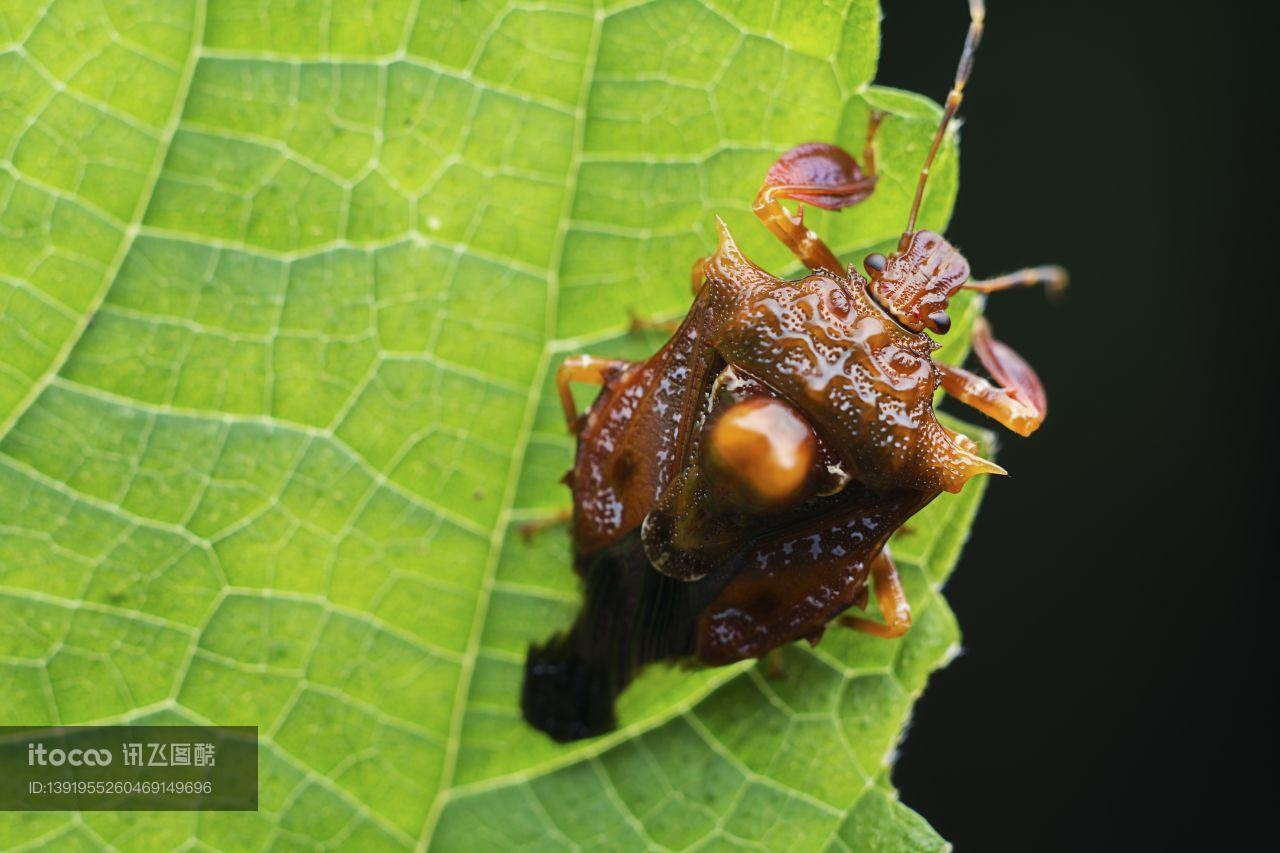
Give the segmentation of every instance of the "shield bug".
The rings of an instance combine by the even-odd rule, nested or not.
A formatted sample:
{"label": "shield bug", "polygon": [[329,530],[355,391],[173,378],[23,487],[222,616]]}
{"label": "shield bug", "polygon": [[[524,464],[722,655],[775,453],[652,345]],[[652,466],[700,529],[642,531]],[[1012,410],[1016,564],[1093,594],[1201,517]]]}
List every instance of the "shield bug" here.
{"label": "shield bug", "polygon": [[[974,441],[939,424],[931,405],[938,387],[1024,436],[1034,432],[1046,414],[1045,394],[1032,369],[979,319],[972,346],[995,383],[965,369],[933,361],[934,338],[949,331],[948,302],[961,288],[987,293],[1029,284],[1065,285],[1063,270],[1045,266],[984,281],[971,280],[968,261],[941,235],[915,226],[931,166],[963,95],[985,19],[982,0],[970,0],[971,21],[954,82],[919,176],[905,230],[894,252],[865,256],[862,270],[844,264],[803,221],[803,204],[838,210],[864,200],[875,188],[875,132],[883,116],[872,113],[861,163],[836,145],[809,142],[784,153],[769,170],[753,207],[756,214],[811,272],[799,280],[781,280],[745,258],[722,221],[717,252],[694,265],[695,299],[669,341],[649,359],[635,363],[580,355],[566,360],[557,373],[558,390],[578,447],[566,481],[573,493],[571,530],[575,569],[585,588],[582,608],[571,630],[529,650],[521,703],[528,722],[560,741],[591,737],[614,727],[614,700],[645,664],[666,659],[720,665],[758,656],[800,638],[816,643],[832,622],[889,639],[910,628],[910,610],[886,543],[890,535],[943,491],[957,492],[974,475],[1003,473],[1003,469],[978,455]],[[574,381],[602,387],[586,413],[578,414],[569,389]],[[846,612],[865,608],[874,593],[883,621]]]}

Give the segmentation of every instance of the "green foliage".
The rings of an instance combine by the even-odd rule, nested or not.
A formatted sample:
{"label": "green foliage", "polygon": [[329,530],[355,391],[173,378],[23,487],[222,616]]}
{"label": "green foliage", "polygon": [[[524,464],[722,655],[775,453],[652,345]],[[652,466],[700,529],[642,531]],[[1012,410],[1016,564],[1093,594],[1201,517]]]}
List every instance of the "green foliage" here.
{"label": "green foliage", "polygon": [[[516,700],[523,649],[569,620],[577,599],[564,536],[553,531],[526,547],[511,527],[568,502],[559,480],[572,452],[547,382],[567,352],[644,354],[657,341],[624,334],[628,311],[675,316],[688,303],[688,266],[714,246],[713,214],[724,215],[748,254],[779,271],[795,268],[748,212],[758,181],[774,157],[797,142],[825,138],[859,150],[870,104],[893,110],[879,137],[883,178],[873,199],[839,216],[813,213],[810,222],[847,254],[895,241],[938,109],[922,97],[867,86],[877,62],[879,11],[871,0],[700,3],[682,0],[525,4],[503,0],[106,3],[56,0],[0,11],[0,587],[0,704],[3,723],[206,722],[260,726],[262,807],[258,814],[9,814],[0,823],[0,844],[161,849],[196,842],[213,848],[482,849],[589,845],[889,849],[942,847],[927,823],[898,803],[887,774],[905,721],[926,677],[958,647],[957,625],[938,590],[954,564],[982,486],[940,500],[895,543],[918,624],[901,643],[833,631],[818,649],[789,648],[781,682],[747,666],[697,672],[655,668],[624,696],[621,731],[586,744],[558,748],[521,724]],[[948,145],[932,183],[921,222],[942,227],[956,190],[954,150]]]}

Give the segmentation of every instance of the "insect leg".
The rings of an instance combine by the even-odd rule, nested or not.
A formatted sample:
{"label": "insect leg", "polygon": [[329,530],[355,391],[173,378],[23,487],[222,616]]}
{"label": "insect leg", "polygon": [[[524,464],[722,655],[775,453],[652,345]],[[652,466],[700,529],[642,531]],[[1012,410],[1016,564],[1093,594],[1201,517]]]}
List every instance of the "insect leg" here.
{"label": "insect leg", "polygon": [[802,208],[794,215],[787,211],[778,198],[796,187],[766,187],[761,190],[753,207],[753,211],[779,240],[810,270],[824,269],[839,274],[843,269],[841,263],[816,233],[803,224]]}
{"label": "insect leg", "polygon": [[[650,330],[656,330],[674,334],[684,320],[684,317],[663,320],[639,315],[632,308],[628,312],[630,322],[629,329],[631,333]],[[699,294],[705,281],[705,268],[711,256],[704,256],[696,259],[692,265],[690,275],[690,287],[692,295],[696,298]]]}
{"label": "insect leg", "polygon": [[641,316],[633,310],[629,310],[629,332],[633,333],[652,330],[662,331],[670,334],[675,332],[684,321],[684,317],[665,320]]}
{"label": "insect leg", "polygon": [[975,352],[984,366],[1002,387],[995,386],[987,380],[962,368],[941,364],[936,365],[941,373],[942,386],[948,394],[988,415],[1015,432],[1025,436],[1035,431],[1047,415],[1047,402],[1042,385],[1031,367],[1013,349],[994,338],[986,321],[980,317],[975,323],[972,341]]}
{"label": "insect leg", "polygon": [[586,355],[568,357],[558,368],[556,374],[556,384],[569,430],[576,433],[579,427],[579,415],[569,387],[573,382],[602,385],[613,375],[630,367],[633,363],[625,360],[602,358]]}
{"label": "insect leg", "polygon": [[532,544],[535,538],[544,531],[556,527],[568,524],[572,519],[572,510],[566,506],[553,511],[549,516],[520,524],[517,529],[526,545]]}
{"label": "insect leg", "polygon": [[[879,111],[871,111],[863,153],[863,168],[841,147],[824,143],[807,143],[794,147],[779,158],[770,169],[753,205],[753,211],[779,240],[783,242],[802,263],[811,270],[823,269],[843,275],[844,267],[825,243],[803,223],[803,205],[808,204],[827,210],[840,210],[866,199],[876,186],[874,138],[885,114]],[[792,214],[780,203],[784,198],[797,202],[796,214]],[[695,289],[700,285],[698,270],[695,266]]]}
{"label": "insect leg", "polygon": [[861,617],[843,616],[837,621],[840,625],[880,637],[890,639],[902,636],[911,626],[912,621],[909,603],[906,598],[896,567],[887,546],[871,561],[870,572],[875,595],[884,619],[884,623]]}
{"label": "insect leg", "polygon": [[785,670],[783,649],[779,647],[771,650],[764,656],[767,677],[773,681],[783,680],[787,678],[786,668]]}
{"label": "insect leg", "polygon": [[880,125],[888,113],[878,110],[872,110],[869,117],[863,153],[863,165],[864,175],[869,178],[876,178],[876,165],[874,139]]}
{"label": "insect leg", "polygon": [[1057,295],[1065,291],[1068,284],[1068,273],[1063,267],[1054,265],[1027,268],[986,280],[971,280],[964,285],[963,289],[986,293],[992,293],[1012,288],[1036,286],[1043,284],[1051,295]]}

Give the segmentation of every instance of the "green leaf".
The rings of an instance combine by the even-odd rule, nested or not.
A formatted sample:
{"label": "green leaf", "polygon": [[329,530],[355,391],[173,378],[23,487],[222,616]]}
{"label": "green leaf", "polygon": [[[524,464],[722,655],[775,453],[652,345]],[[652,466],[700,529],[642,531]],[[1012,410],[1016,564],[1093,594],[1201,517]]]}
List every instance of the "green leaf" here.
{"label": "green leaf", "polygon": [[[516,700],[524,649],[570,619],[577,596],[564,534],[550,531],[527,547],[511,529],[568,503],[559,480],[572,450],[548,384],[556,363],[572,351],[645,355],[659,340],[625,333],[629,311],[675,317],[687,306],[689,264],[714,246],[713,215],[723,215],[750,256],[782,273],[796,266],[750,215],[750,201],[770,161],[797,142],[821,138],[859,150],[871,104],[892,111],[878,139],[882,179],[872,199],[838,216],[814,211],[809,222],[847,255],[895,243],[939,109],[919,96],[869,86],[878,52],[879,10],[871,0],[698,3],[691,0],[525,3],[502,0],[105,3],[55,0],[0,11],[0,603],[0,722],[18,724],[118,722],[258,724],[262,735],[261,810],[253,814],[9,814],[0,824],[0,846],[365,849],[608,846],[912,849],[944,846],[925,822],[896,800],[888,774],[912,702],[959,642],[955,620],[938,591],[954,564],[983,487],[938,500],[895,543],[917,624],[900,643],[833,631],[817,649],[788,648],[784,681],[744,665],[700,672],[654,667],[623,697],[620,731],[588,743],[557,747],[521,723]],[[955,147],[948,143],[931,183],[921,222],[943,227],[956,191]]]}

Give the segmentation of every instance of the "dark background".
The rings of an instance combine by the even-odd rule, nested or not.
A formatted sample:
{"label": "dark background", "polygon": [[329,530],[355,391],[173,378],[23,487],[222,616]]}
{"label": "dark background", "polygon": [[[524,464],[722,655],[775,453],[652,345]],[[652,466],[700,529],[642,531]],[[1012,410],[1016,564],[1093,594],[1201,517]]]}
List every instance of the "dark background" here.
{"label": "dark background", "polygon": [[[1053,260],[1068,266],[1074,281],[1066,299],[1054,305],[1030,290],[992,297],[987,311],[998,334],[1035,364],[1049,393],[1050,416],[1030,440],[1003,433],[999,460],[1013,475],[993,482],[947,595],[964,631],[964,654],[933,678],[917,710],[894,777],[903,797],[961,850],[1157,848],[1194,843],[1272,847],[1279,831],[1266,812],[1276,805],[1273,688],[1277,675],[1269,613],[1276,586],[1267,549],[1272,536],[1274,451],[1261,443],[1276,434],[1273,340],[1279,256],[1274,243],[1274,139],[1261,126],[1280,100],[1260,51],[1277,29],[1242,4],[1037,3],[990,0],[989,24],[964,106],[961,190],[949,234],[981,276]],[[949,84],[968,18],[964,0],[886,0],[879,82],[943,98]]]}

